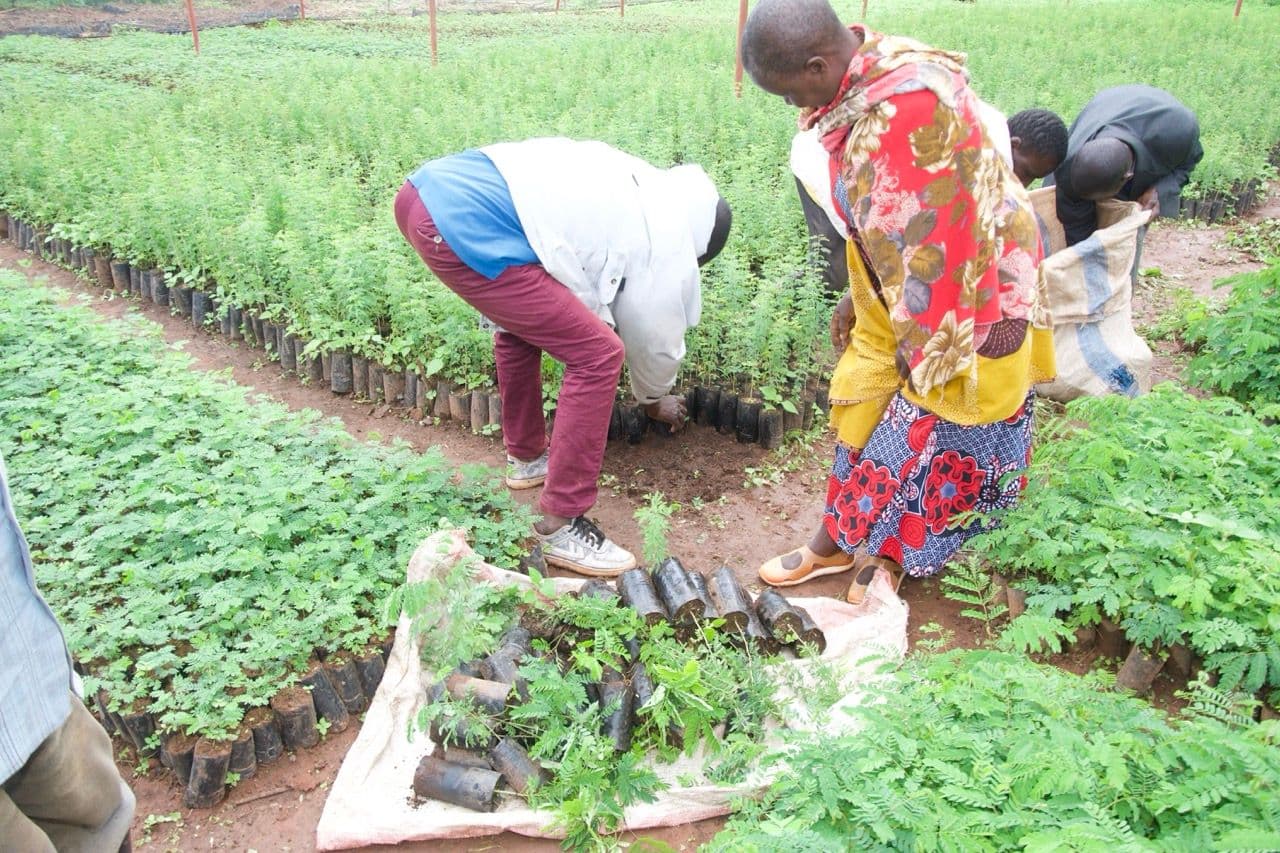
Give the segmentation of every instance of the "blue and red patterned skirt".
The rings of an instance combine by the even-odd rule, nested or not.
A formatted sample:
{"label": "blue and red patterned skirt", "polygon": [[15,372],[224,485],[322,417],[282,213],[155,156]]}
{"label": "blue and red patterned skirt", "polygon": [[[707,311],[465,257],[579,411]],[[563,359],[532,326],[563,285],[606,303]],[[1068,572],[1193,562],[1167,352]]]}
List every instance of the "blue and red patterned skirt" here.
{"label": "blue and red patterned skirt", "polygon": [[838,445],[828,485],[824,523],[829,536],[848,554],[865,543],[869,554],[893,559],[913,577],[935,575],[967,540],[995,522],[989,517],[963,515],[970,512],[987,513],[1015,506],[1027,481],[1024,472],[1030,461],[1034,393],[1012,417],[990,424],[966,426],[948,422],[896,394],[861,452]]}

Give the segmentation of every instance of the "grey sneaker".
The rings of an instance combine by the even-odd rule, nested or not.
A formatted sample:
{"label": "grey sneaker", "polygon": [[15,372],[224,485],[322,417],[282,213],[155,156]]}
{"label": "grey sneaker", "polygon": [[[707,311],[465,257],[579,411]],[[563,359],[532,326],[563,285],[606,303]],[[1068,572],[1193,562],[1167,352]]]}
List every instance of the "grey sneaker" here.
{"label": "grey sneaker", "polygon": [[636,566],[635,556],[609,540],[598,527],[584,516],[577,516],[564,526],[549,534],[539,534],[545,563],[586,575],[604,577],[615,576]]}
{"label": "grey sneaker", "polygon": [[533,488],[543,485],[546,478],[548,466],[548,450],[536,459],[531,461],[520,461],[509,455],[507,457],[506,485],[513,490],[519,490]]}

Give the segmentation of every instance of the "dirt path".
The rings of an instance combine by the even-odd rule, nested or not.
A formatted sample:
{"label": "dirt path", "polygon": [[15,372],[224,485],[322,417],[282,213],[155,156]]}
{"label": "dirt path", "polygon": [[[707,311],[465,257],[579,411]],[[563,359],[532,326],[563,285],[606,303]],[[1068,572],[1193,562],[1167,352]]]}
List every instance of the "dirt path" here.
{"label": "dirt path", "polygon": [[[819,518],[822,487],[832,446],[828,437],[770,454],[694,426],[672,439],[650,436],[639,446],[611,443],[606,456],[600,501],[592,515],[622,544],[638,551],[641,537],[631,514],[649,492],[660,491],[683,505],[672,524],[671,549],[691,566],[705,571],[727,562],[746,583],[758,588],[753,570],[762,560],[803,539]],[[180,792],[168,773],[155,771],[130,778],[139,799],[133,834],[139,850],[227,850],[298,851],[314,849],[314,831],[330,784],[357,730],[353,728],[318,747],[279,762],[237,786],[222,807],[198,813],[181,808]],[[236,381],[295,409],[311,408],[340,419],[354,437],[404,440],[419,450],[436,443],[451,461],[502,463],[501,443],[446,425],[421,424],[286,378],[260,351],[191,329],[189,324],[158,307],[112,296],[59,268],[33,259],[6,241],[0,242],[0,264],[79,294],[104,319],[140,312],[162,326],[166,339],[190,353],[198,370],[227,370]],[[1218,278],[1260,267],[1258,262],[1224,246],[1225,226],[1160,225],[1150,231],[1143,266],[1159,268],[1161,277],[1148,279],[1135,295],[1135,322],[1140,327],[1153,325],[1171,309],[1176,286],[1209,297]],[[911,610],[911,641],[916,641],[920,624],[936,623],[952,635],[952,645],[971,647],[982,642],[980,626],[959,614],[960,606],[942,596],[936,582],[906,583],[901,591]],[[507,835],[471,841],[398,846],[387,850],[555,850],[557,845]],[[714,834],[720,822],[710,821],[646,834],[681,849],[690,849]],[[1182,360],[1173,343],[1157,342],[1156,379],[1178,378]],[[848,577],[819,579],[803,588],[804,595],[841,595]],[[1053,662],[1079,673],[1095,664],[1093,654],[1065,655]],[[1169,708],[1177,683],[1162,675],[1153,700]],[[1275,196],[1248,220],[1280,216],[1280,200]],[[122,771],[130,775],[134,759],[126,752],[119,757]]]}

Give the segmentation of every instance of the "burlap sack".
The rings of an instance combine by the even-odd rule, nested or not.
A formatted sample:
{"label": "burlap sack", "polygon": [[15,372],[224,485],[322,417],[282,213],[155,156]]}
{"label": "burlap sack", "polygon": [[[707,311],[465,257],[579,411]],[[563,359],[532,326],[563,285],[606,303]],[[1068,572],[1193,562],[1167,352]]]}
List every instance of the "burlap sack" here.
{"label": "burlap sack", "polygon": [[[434,801],[412,804],[412,778],[418,762],[433,749],[425,735],[408,738],[409,725],[426,699],[419,645],[402,615],[386,671],[357,738],[343,761],[317,827],[317,848],[322,851],[417,840],[475,837],[509,831],[537,837],[558,837],[550,814],[534,811],[517,798],[508,801],[491,813],[480,813]],[[806,608],[828,639],[822,659],[847,662],[843,682],[848,688],[822,728],[828,732],[848,731],[851,719],[837,709],[860,702],[866,682],[881,675],[880,666],[886,658],[900,657],[906,650],[907,609],[881,572],[871,584],[867,603],[857,608],[832,598],[793,599]],[[670,785],[655,801],[627,808],[625,829],[680,825],[728,813],[731,799],[768,785],[769,776],[757,771],[741,786],[723,786],[704,781],[680,784],[701,777],[701,755],[654,767],[659,776]],[[461,560],[474,560],[476,581],[498,584],[528,584],[528,578],[481,563],[458,531],[435,534],[419,547],[410,561],[407,577],[414,581],[445,574]],[[556,578],[556,593],[563,594],[579,587],[583,581]],[[807,715],[794,705],[788,718],[793,728],[804,728]],[[799,669],[803,678],[813,666],[804,659],[776,664]]]}
{"label": "burlap sack", "polygon": [[1151,217],[1134,202],[1105,201],[1098,204],[1098,230],[1088,239],[1068,248],[1055,209],[1055,187],[1046,187],[1031,193],[1047,255],[1043,265],[1053,319],[1057,377],[1054,381],[1037,386],[1037,392],[1062,403],[1081,396],[1120,393],[1132,397],[1150,390],[1152,353],[1133,327],[1131,270],[1136,253],[1138,233]]}

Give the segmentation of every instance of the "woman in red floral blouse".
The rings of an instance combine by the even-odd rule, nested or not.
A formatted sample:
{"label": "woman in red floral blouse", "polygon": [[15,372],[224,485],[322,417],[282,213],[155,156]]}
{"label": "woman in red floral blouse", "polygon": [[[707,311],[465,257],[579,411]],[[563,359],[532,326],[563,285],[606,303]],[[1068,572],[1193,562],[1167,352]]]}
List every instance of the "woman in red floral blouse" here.
{"label": "woman in red floral blouse", "polygon": [[856,568],[848,599],[860,603],[877,567],[893,577],[933,575],[985,522],[973,515],[1013,506],[1022,489],[1031,446],[1032,386],[1054,373],[1051,324],[1039,269],[1043,251],[1027,192],[983,131],[962,56],[841,22],[826,0],[760,0],[747,22],[742,48],[746,68],[758,86],[801,108],[800,129],[815,128],[828,152],[832,199],[848,227],[850,288],[832,316],[832,340],[843,353],[831,379],[831,423],[839,436],[822,523],[808,544],[766,562],[759,571],[763,580],[779,587]]}

